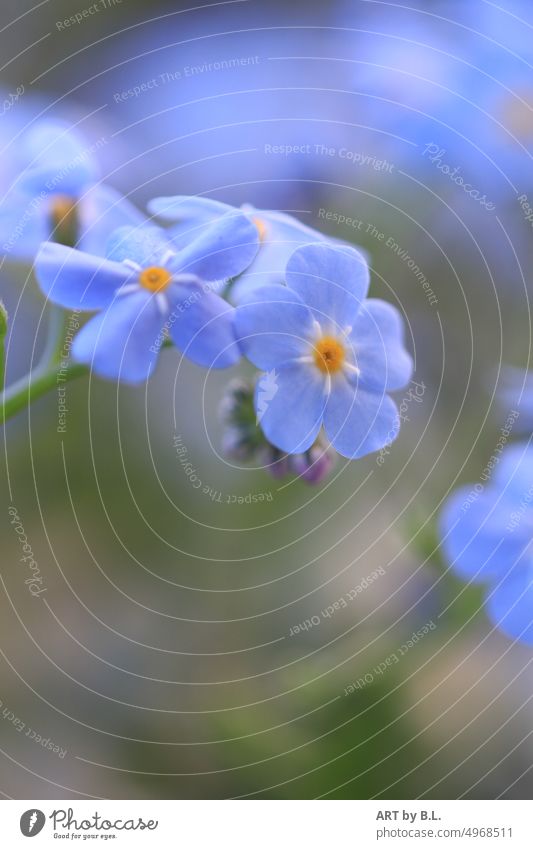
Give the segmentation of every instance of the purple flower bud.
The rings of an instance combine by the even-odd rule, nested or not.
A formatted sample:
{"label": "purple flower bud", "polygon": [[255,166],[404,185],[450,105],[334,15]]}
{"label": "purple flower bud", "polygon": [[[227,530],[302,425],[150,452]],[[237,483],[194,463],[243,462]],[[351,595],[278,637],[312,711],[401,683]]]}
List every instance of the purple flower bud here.
{"label": "purple flower bud", "polygon": [[323,445],[320,440],[305,453],[290,456],[289,460],[290,470],[308,483],[314,485],[321,483],[327,476],[334,467],[336,460],[336,456],[332,449]]}

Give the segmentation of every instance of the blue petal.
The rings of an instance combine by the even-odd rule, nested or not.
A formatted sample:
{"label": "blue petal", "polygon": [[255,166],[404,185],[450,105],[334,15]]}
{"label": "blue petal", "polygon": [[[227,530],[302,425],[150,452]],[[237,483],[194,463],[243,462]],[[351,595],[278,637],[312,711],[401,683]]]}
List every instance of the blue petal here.
{"label": "blue petal", "polygon": [[92,318],[75,337],[72,349],[74,359],[89,366],[100,376],[132,383],[144,382],[155,368],[159,346],[159,335],[163,327],[165,320],[159,309],[155,298],[146,291],[140,290],[136,293],[121,296],[105,311]]}
{"label": "blue petal", "polygon": [[313,319],[310,311],[297,295],[285,286],[273,285],[256,290],[250,295],[248,301],[242,304],[236,309],[235,318],[236,336],[245,355],[260,369],[269,369],[287,364],[287,362],[310,352],[310,338],[313,328]]}
{"label": "blue petal", "polygon": [[148,209],[151,214],[172,225],[166,231],[173,245],[175,250],[181,250],[194,240],[205,227],[229,213],[240,214],[238,210],[227,204],[207,198],[202,198],[191,196],[158,197],[148,203]]}
{"label": "blue petal", "polygon": [[193,196],[170,196],[155,198],[148,202],[147,207],[151,214],[167,222],[183,222],[194,221],[198,223],[211,221],[235,210],[230,205],[208,198]]}
{"label": "blue petal", "polygon": [[53,302],[67,308],[86,310],[92,310],[106,307],[113,301],[119,288],[132,279],[132,271],[124,265],[97,257],[56,243],[43,242],[35,261],[35,271],[38,282],[44,294]]}
{"label": "blue petal", "polygon": [[398,310],[389,303],[376,299],[369,299],[364,302],[355,320],[350,338],[355,354],[357,365],[360,371],[358,382],[361,387],[374,391],[392,391],[402,388],[411,378],[413,366],[412,359],[403,346],[403,320]]}
{"label": "blue petal", "polygon": [[287,285],[299,294],[302,299],[314,312],[316,318],[325,330],[334,333],[353,324],[369,286],[369,274],[367,262],[355,249],[330,245],[326,243],[316,243],[303,246],[294,251],[287,265],[286,278]]}
{"label": "blue petal", "polygon": [[504,366],[501,370],[501,387],[498,391],[498,400],[500,408],[506,414],[513,411],[519,414],[514,421],[514,430],[520,433],[530,433],[533,429],[533,373],[525,369],[518,367]]}
{"label": "blue petal", "polygon": [[399,418],[397,409],[391,398],[387,394],[372,393],[351,385],[342,374],[334,377],[324,417],[324,423],[327,435],[333,446],[341,455],[350,459],[354,459],[378,450],[394,441],[399,431]]}
{"label": "blue petal", "polygon": [[234,304],[240,304],[254,289],[267,285],[283,283],[285,279],[285,271],[289,259],[297,247],[316,241],[325,241],[325,235],[308,227],[289,215],[268,211],[257,210],[250,208],[247,212],[254,224],[258,225],[261,238],[259,251],[251,266],[231,285],[230,298]]}
{"label": "blue petal", "polygon": [[512,560],[505,565],[510,574],[502,580],[500,585],[492,586],[488,592],[486,602],[487,611],[492,622],[508,636],[533,646],[533,571],[530,565],[513,568]]}
{"label": "blue petal", "polygon": [[81,233],[78,245],[81,250],[101,256],[105,255],[110,233],[120,227],[129,225],[137,228],[146,223],[146,218],[131,202],[114,189],[104,184],[96,184],[85,192],[78,206],[80,218]]}
{"label": "blue petal", "polygon": [[52,121],[42,121],[27,133],[25,140],[25,152],[28,162],[27,170],[22,173],[19,184],[24,190],[36,194],[44,190],[55,193],[77,196],[87,184],[97,180],[98,170],[94,159],[89,152],[88,146],[77,132],[64,123]]}
{"label": "blue petal", "polygon": [[143,226],[122,226],[110,234],[107,246],[106,253],[109,259],[119,262],[126,260],[132,261],[143,267],[160,264],[164,254],[171,250],[171,246],[166,237],[165,231],[158,227],[149,225]]}
{"label": "blue petal", "polygon": [[526,523],[519,524],[512,530],[514,506],[495,486],[481,491],[474,485],[460,488],[447,500],[441,514],[439,522],[442,545],[446,558],[454,570],[464,579],[478,581],[491,580],[505,572],[508,563],[518,560],[525,551],[531,536]]}
{"label": "blue petal", "polygon": [[0,251],[16,261],[34,262],[33,261],[41,243],[50,237],[50,223],[48,215],[48,209],[49,203],[47,199],[38,201],[34,204],[35,199],[28,195],[18,195],[14,194],[7,200],[3,202],[0,208]]}
{"label": "blue petal", "polygon": [[245,215],[236,211],[205,225],[194,239],[173,258],[171,266],[173,271],[195,274],[206,282],[225,281],[241,273],[253,260],[257,252],[259,244],[257,229]]}
{"label": "blue petal", "polygon": [[226,368],[237,362],[242,357],[234,335],[234,310],[228,303],[215,293],[201,286],[191,285],[184,286],[174,285],[169,291],[171,306],[169,325],[169,332],[174,342],[187,358],[199,365],[211,368]]}
{"label": "blue petal", "polygon": [[495,472],[494,478],[501,488],[505,488],[508,496],[513,497],[518,502],[524,501],[533,511],[533,445],[524,442],[506,446]]}
{"label": "blue petal", "polygon": [[256,385],[255,396],[255,407],[259,424],[269,442],[281,450],[291,454],[305,452],[315,441],[321,427],[326,399],[324,378],[317,370],[305,364],[298,363],[284,366],[260,377]]}

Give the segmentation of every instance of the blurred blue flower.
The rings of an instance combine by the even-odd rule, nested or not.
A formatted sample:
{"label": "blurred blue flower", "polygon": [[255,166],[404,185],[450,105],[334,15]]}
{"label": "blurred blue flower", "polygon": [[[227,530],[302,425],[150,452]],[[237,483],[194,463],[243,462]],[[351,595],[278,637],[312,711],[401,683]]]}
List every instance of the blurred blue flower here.
{"label": "blurred blue flower", "polygon": [[170,171],[183,193],[224,191],[224,198],[237,205],[252,197],[257,206],[297,211],[314,209],[316,195],[329,193],[328,180],[346,185],[349,178],[372,185],[376,174],[369,168],[360,168],[324,151],[352,145],[357,151],[378,155],[371,136],[360,127],[358,105],[347,83],[348,71],[337,59],[340,28],[336,28],[339,4],[332,0],[321,4],[307,4],[304,18],[298,4],[267,5],[259,3],[233,3],[189,10],[171,9],[164,16],[145,22],[141,30],[133,29],[109,45],[101,44],[103,71],[87,84],[86,76],[80,73],[79,84],[86,87],[84,101],[100,105],[105,98],[112,116],[121,129],[120,136],[136,154],[135,171],[124,169],[124,185],[129,187],[134,175],[139,193],[166,194]]}
{"label": "blurred blue flower", "polygon": [[158,354],[168,335],[179,349],[193,362],[207,367],[224,368],[236,362],[240,356],[233,334],[232,307],[215,292],[216,285],[239,273],[253,260],[258,246],[256,230],[245,215],[236,214],[227,216],[204,228],[179,251],[168,240],[164,231],[152,226],[119,228],[110,237],[106,259],[50,242],[42,245],[35,263],[37,279],[45,295],[57,304],[71,309],[101,310],[75,337],[72,350],[75,360],[91,366],[100,376],[134,383],[147,379],[155,366]]}
{"label": "blurred blue flower", "polygon": [[479,483],[473,487],[462,487],[449,498],[440,516],[440,528],[444,553],[448,561],[461,578],[486,584],[486,608],[491,621],[510,637],[533,645],[533,447],[524,442],[506,448],[502,454],[492,482],[485,488]]}
{"label": "blurred blue flower", "polygon": [[88,145],[80,135],[66,124],[58,121],[41,121],[22,135],[23,141],[14,178],[0,205],[0,245],[3,252],[17,260],[32,262],[41,242],[50,239],[76,246],[93,254],[103,255],[109,233],[121,225],[139,225],[146,219],[130,202],[109,186],[99,183],[99,174],[94,148],[99,145]]}
{"label": "blurred blue flower", "polygon": [[530,434],[533,430],[533,372],[518,367],[506,366],[501,369],[501,381],[497,397],[499,407],[504,414],[514,413],[516,420],[514,426],[515,431]]}
{"label": "blurred blue flower", "polygon": [[[509,191],[516,180],[527,188],[531,173],[529,152],[533,138],[533,104],[531,28],[532,21],[531,4],[513,0],[504,8],[478,0],[467,3],[452,4],[442,13],[430,9],[390,5],[385,18],[379,5],[367,4],[366,14],[355,3],[345,3],[342,14],[344,24],[351,23],[352,27],[346,29],[344,54],[357,97],[360,120],[373,127],[377,142],[393,160],[419,177],[422,168],[428,176],[438,177],[437,164],[456,172],[476,191],[496,200],[512,196]],[[438,154],[438,158],[431,163],[428,155]]]}
{"label": "blurred blue flower", "polygon": [[[257,229],[259,241],[259,250],[254,261],[231,285],[229,297],[234,304],[239,304],[252,290],[266,285],[283,283],[288,260],[297,247],[314,242],[329,242],[337,244],[346,244],[337,240],[329,239],[321,232],[305,225],[293,216],[272,210],[260,210],[247,203],[241,209],[242,213],[246,214]],[[174,223],[174,227],[170,229],[169,236],[179,244],[207,222],[212,222],[232,212],[234,208],[224,203],[207,198],[178,196],[157,198],[148,203],[148,208],[151,213],[167,223]]]}
{"label": "blurred blue flower", "polygon": [[399,429],[399,417],[394,402],[386,393],[403,387],[411,377],[412,361],[402,345],[403,328],[400,315],[394,307],[378,299],[364,300],[370,283],[367,262],[355,249],[316,243],[298,248],[292,255],[286,269],[286,286],[272,285],[255,290],[236,310],[236,333],[244,353],[257,367],[270,372],[267,394],[260,378],[257,385],[255,403],[258,420],[268,440],[279,449],[291,454],[303,453],[313,445],[323,424],[328,438],[339,454],[355,459],[394,441]]}
{"label": "blurred blue flower", "polygon": [[454,157],[461,156],[461,163],[482,188],[498,198],[514,200],[516,187],[522,191],[531,187],[531,147],[533,140],[533,85],[531,81],[531,68],[533,57],[530,32],[533,21],[530,8],[523,10],[530,23],[526,19],[520,27],[511,10],[485,10],[469,33],[469,63],[466,67],[461,93],[450,121],[456,128]]}
{"label": "blurred blue flower", "polygon": [[456,102],[463,96],[465,74],[469,63],[461,55],[468,40],[467,31],[442,15],[432,14],[431,8],[418,10],[412,5],[388,4],[386,16],[379,4],[368,3],[356,4],[347,0],[339,8],[338,21],[345,28],[340,39],[338,54],[354,94],[359,124],[372,128],[371,149],[378,157],[387,157],[399,168],[406,169],[410,173],[428,169],[421,155],[426,144],[439,141],[441,147],[445,147],[450,136],[454,138],[461,129],[456,126],[453,116]]}

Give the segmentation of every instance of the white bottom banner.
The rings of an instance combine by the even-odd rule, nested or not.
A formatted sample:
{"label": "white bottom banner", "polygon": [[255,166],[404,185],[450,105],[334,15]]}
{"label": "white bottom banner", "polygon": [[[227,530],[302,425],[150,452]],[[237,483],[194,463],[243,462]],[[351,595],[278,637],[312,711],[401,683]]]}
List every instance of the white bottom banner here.
{"label": "white bottom banner", "polygon": [[516,849],[531,849],[533,842],[529,817],[531,803],[527,801],[438,801],[426,802],[386,801],[173,801],[106,800],[100,801],[9,801],[0,802],[1,845],[9,848],[29,845],[27,840],[35,838],[35,847],[70,843],[127,847],[220,847],[264,849],[292,847],[330,847],[332,843],[355,848],[402,846],[417,849],[428,847],[506,847]]}

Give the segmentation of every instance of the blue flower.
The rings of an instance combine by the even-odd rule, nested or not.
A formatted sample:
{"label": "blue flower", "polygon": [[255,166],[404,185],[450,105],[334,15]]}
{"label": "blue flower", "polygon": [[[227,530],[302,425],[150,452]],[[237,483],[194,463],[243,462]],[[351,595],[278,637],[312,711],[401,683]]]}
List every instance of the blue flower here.
{"label": "blue flower", "polygon": [[500,370],[500,383],[497,394],[498,406],[503,414],[512,420],[514,433],[528,434],[533,431],[533,372],[519,367],[503,366]]}
{"label": "blue flower", "polygon": [[258,381],[255,401],[258,420],[268,440],[281,450],[291,454],[305,452],[313,445],[322,426],[335,449],[345,457],[356,458],[381,448],[395,439],[399,429],[399,413],[387,392],[401,388],[410,380],[413,362],[402,346],[403,324],[398,310],[378,299],[365,300],[369,282],[367,261],[354,249],[316,243],[298,248],[292,255],[286,268],[286,286],[275,284],[255,290],[246,302],[237,307],[235,317],[237,337],[244,353],[258,368],[270,372],[268,397],[261,391],[262,379]]}
{"label": "blue flower", "polygon": [[[99,44],[99,56],[107,74],[93,76],[90,93],[97,102],[104,102],[134,158],[139,183],[157,187],[151,195],[168,193],[169,172],[173,172],[182,192],[210,191],[223,183],[226,198],[237,205],[245,199],[251,181],[258,206],[310,209],[310,196],[322,191],[327,180],[346,183],[346,160],[315,153],[315,145],[340,146],[354,143],[358,119],[353,97],[346,93],[346,65],[338,61],[287,61],[287,57],[322,55],[327,41],[329,56],[338,57],[337,38],[341,29],[323,28],[326,23],[338,24],[332,14],[336,1],[306,7],[306,21],[294,16],[294,3],[267,9],[261,3],[212,4],[202,22],[195,13],[185,15],[173,8],[166,17],[151,21],[149,26],[121,33],[120,44]],[[140,91],[132,91],[132,79],[149,82]],[[169,27],[179,26],[179,39],[168,39]],[[368,150],[375,152],[375,137],[368,139]],[[280,145],[290,153],[267,152]]]}
{"label": "blue flower", "polygon": [[491,484],[485,488],[480,484],[461,488],[449,498],[441,514],[440,523],[443,550],[448,561],[461,578],[486,584],[486,608],[491,621],[510,637],[533,644],[533,449],[529,444],[517,443],[503,451]]}
{"label": "blue flower", "polygon": [[[302,453],[287,455],[269,443],[257,425],[257,416],[254,407],[254,388],[252,383],[238,379],[233,379],[228,386],[219,408],[220,419],[223,426],[222,445],[223,454],[231,460],[244,461],[253,461],[264,468],[274,479],[281,479],[288,475],[295,475],[307,483],[313,485],[322,482],[329,474],[335,465],[336,453],[324,438],[319,437],[310,449]],[[277,385],[274,375],[263,375],[259,391],[268,394],[269,387],[265,385],[272,379],[272,389],[277,390]]]}
{"label": "blue flower", "polygon": [[[515,199],[514,182],[527,190],[531,170],[529,152],[533,136],[533,88],[530,84],[532,3],[511,1],[506,4],[493,4],[477,0],[466,3],[450,4],[450,14],[442,16],[390,4],[385,20],[379,4],[365,4],[365,12],[352,2],[343,3],[339,16],[345,29],[345,51],[350,60],[347,66],[358,98],[358,121],[373,128],[380,155],[390,156],[397,165],[416,172],[422,182],[442,176],[435,166],[440,159],[473,190],[501,202]],[[452,200],[462,199],[463,189]]]}
{"label": "blue flower", "polygon": [[122,225],[141,225],[146,219],[134,206],[111,187],[99,183],[98,167],[90,147],[76,132],[61,122],[43,121],[23,135],[24,142],[18,164],[17,175],[13,180],[7,197],[0,206],[0,245],[3,252],[16,260],[32,262],[41,242],[50,239],[76,245],[81,249],[102,256],[109,233]]}
{"label": "blue flower", "polygon": [[244,215],[230,215],[203,229],[187,245],[178,250],[168,241],[163,231],[156,227],[121,227],[111,235],[108,247],[108,258],[104,259],[51,242],[42,245],[35,263],[37,279],[46,296],[63,307],[85,310],[101,310],[75,337],[72,349],[73,359],[91,366],[100,376],[134,383],[146,380],[153,370],[160,349],[168,334],[179,349],[192,361],[202,366],[224,368],[233,364],[241,357],[234,339],[232,307],[215,292],[216,285],[239,273],[253,260],[258,247],[256,230]]}
{"label": "blue flower", "polygon": [[[259,210],[248,204],[243,206],[241,211],[248,216],[257,229],[260,247],[253,263],[232,284],[229,294],[231,301],[237,305],[253,290],[266,285],[282,283],[289,258],[297,247],[314,242],[329,242],[335,244],[347,244],[336,240],[330,239],[322,233],[305,225],[291,215],[271,210]],[[157,198],[150,202],[148,206],[150,212],[166,222],[174,222],[175,226],[171,230],[174,239],[178,240],[189,235],[205,222],[214,220],[229,213],[233,208],[221,202],[206,198],[176,196]]]}

